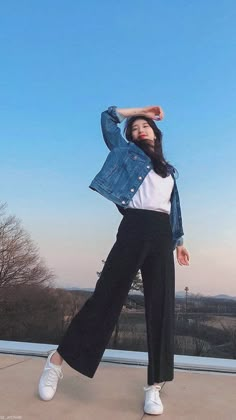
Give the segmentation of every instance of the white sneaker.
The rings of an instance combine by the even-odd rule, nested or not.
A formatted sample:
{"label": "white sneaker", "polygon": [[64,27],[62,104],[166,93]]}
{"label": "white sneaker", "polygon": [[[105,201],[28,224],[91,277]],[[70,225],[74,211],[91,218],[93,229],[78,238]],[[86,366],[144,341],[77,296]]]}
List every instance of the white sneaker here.
{"label": "white sneaker", "polygon": [[161,386],[157,385],[152,385],[150,386],[144,387],[145,395],[144,412],[148,414],[158,415],[163,413],[164,408],[160,398],[159,391],[161,390]]}
{"label": "white sneaker", "polygon": [[51,363],[50,360],[52,356],[57,350],[55,350],[50,353],[48,357],[42,374],[40,378],[38,389],[39,395],[41,399],[46,401],[51,400],[54,396],[56,392],[58,381],[58,380],[63,378],[63,374],[60,365],[56,365]]}

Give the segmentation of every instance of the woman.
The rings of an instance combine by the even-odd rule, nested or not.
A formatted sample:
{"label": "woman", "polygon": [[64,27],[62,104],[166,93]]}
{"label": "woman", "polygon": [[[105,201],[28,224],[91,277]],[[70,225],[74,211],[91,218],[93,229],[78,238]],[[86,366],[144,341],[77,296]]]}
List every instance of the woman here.
{"label": "woman", "polygon": [[[163,120],[163,110],[158,106],[139,108],[119,108],[112,106],[102,113],[102,133],[110,152],[101,170],[93,180],[89,187],[113,202],[123,215],[117,234],[116,241],[109,254],[93,293],[80,311],[72,320],[58,348],[49,354],[39,385],[39,395],[44,400],[51,400],[55,394],[59,378],[62,378],[61,364],[64,359],[71,367],[90,378],[94,375],[111,336],[135,275],[140,268],[143,280],[147,334],[148,358],[147,384],[144,388],[145,392],[144,413],[157,415],[163,413],[163,406],[159,393],[162,382],[173,380],[174,362],[174,325],[175,281],[173,250],[176,249],[178,264],[189,265],[189,253],[183,245],[183,230],[179,197],[175,177],[175,168],[165,160],[162,149],[162,134],[153,120]],[[122,137],[118,124],[126,118],[125,134],[127,141]]]}

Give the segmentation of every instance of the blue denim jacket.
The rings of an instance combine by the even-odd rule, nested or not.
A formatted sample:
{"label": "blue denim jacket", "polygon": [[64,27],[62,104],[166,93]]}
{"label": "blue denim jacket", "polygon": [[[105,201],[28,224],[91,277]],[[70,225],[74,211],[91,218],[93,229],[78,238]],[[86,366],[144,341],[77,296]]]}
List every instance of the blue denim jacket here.
{"label": "blue denim jacket", "polygon": [[[122,209],[127,208],[129,202],[135,194],[148,173],[153,167],[151,159],[137,146],[132,142],[127,142],[121,134],[118,124],[122,121],[123,117],[116,112],[116,107],[112,106],[102,113],[101,118],[102,131],[105,142],[110,151],[100,171],[92,181],[89,187],[113,202],[122,214]],[[171,201],[170,222],[172,230],[173,242],[173,250],[178,245],[183,245],[183,232],[181,212],[179,196],[175,176],[175,172],[173,168],[169,166],[169,172],[174,180],[174,184],[171,196]]]}

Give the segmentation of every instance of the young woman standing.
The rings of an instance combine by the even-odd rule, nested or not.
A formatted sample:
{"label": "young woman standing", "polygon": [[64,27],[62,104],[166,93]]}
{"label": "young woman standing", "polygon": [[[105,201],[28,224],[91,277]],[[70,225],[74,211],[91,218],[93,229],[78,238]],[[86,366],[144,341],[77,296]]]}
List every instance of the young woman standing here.
{"label": "young woman standing", "polygon": [[[141,108],[119,108],[112,106],[102,113],[102,133],[110,152],[101,170],[92,181],[89,187],[113,202],[123,215],[116,237],[116,241],[109,254],[92,296],[88,299],[80,311],[72,320],[58,348],[49,354],[47,361],[39,382],[39,395],[44,400],[51,400],[55,394],[59,378],[62,378],[61,365],[64,359],[71,367],[90,378],[94,376],[113,331],[136,273],[140,268],[143,280],[148,354],[147,385],[144,388],[145,392],[144,413],[157,415],[163,413],[163,405],[160,398],[161,382],[174,380],[174,321],[175,299],[175,279],[173,249],[176,250],[177,261],[181,265],[189,265],[189,254],[183,243],[183,230],[180,203],[176,180],[176,170],[164,157],[162,147],[162,134],[154,120],[163,120],[163,110],[158,105]],[[125,129],[126,141],[117,125],[127,118]]]}

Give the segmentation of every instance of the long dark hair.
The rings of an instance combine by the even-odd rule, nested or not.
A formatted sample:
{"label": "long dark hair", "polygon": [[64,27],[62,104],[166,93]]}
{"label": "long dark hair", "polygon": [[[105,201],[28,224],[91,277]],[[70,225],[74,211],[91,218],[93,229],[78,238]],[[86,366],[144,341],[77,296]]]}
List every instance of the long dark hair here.
{"label": "long dark hair", "polygon": [[[124,130],[124,134],[127,140],[134,143],[147,154],[150,158],[153,164],[153,168],[155,172],[164,178],[168,176],[170,172],[169,171],[171,168],[176,171],[174,167],[166,160],[163,153],[162,144],[162,133],[155,123],[152,119],[144,116],[134,116],[126,119],[126,124]],[[138,119],[144,119],[149,125],[153,130],[155,135],[154,150],[147,142],[143,141],[134,141],[132,137],[132,124]]]}

